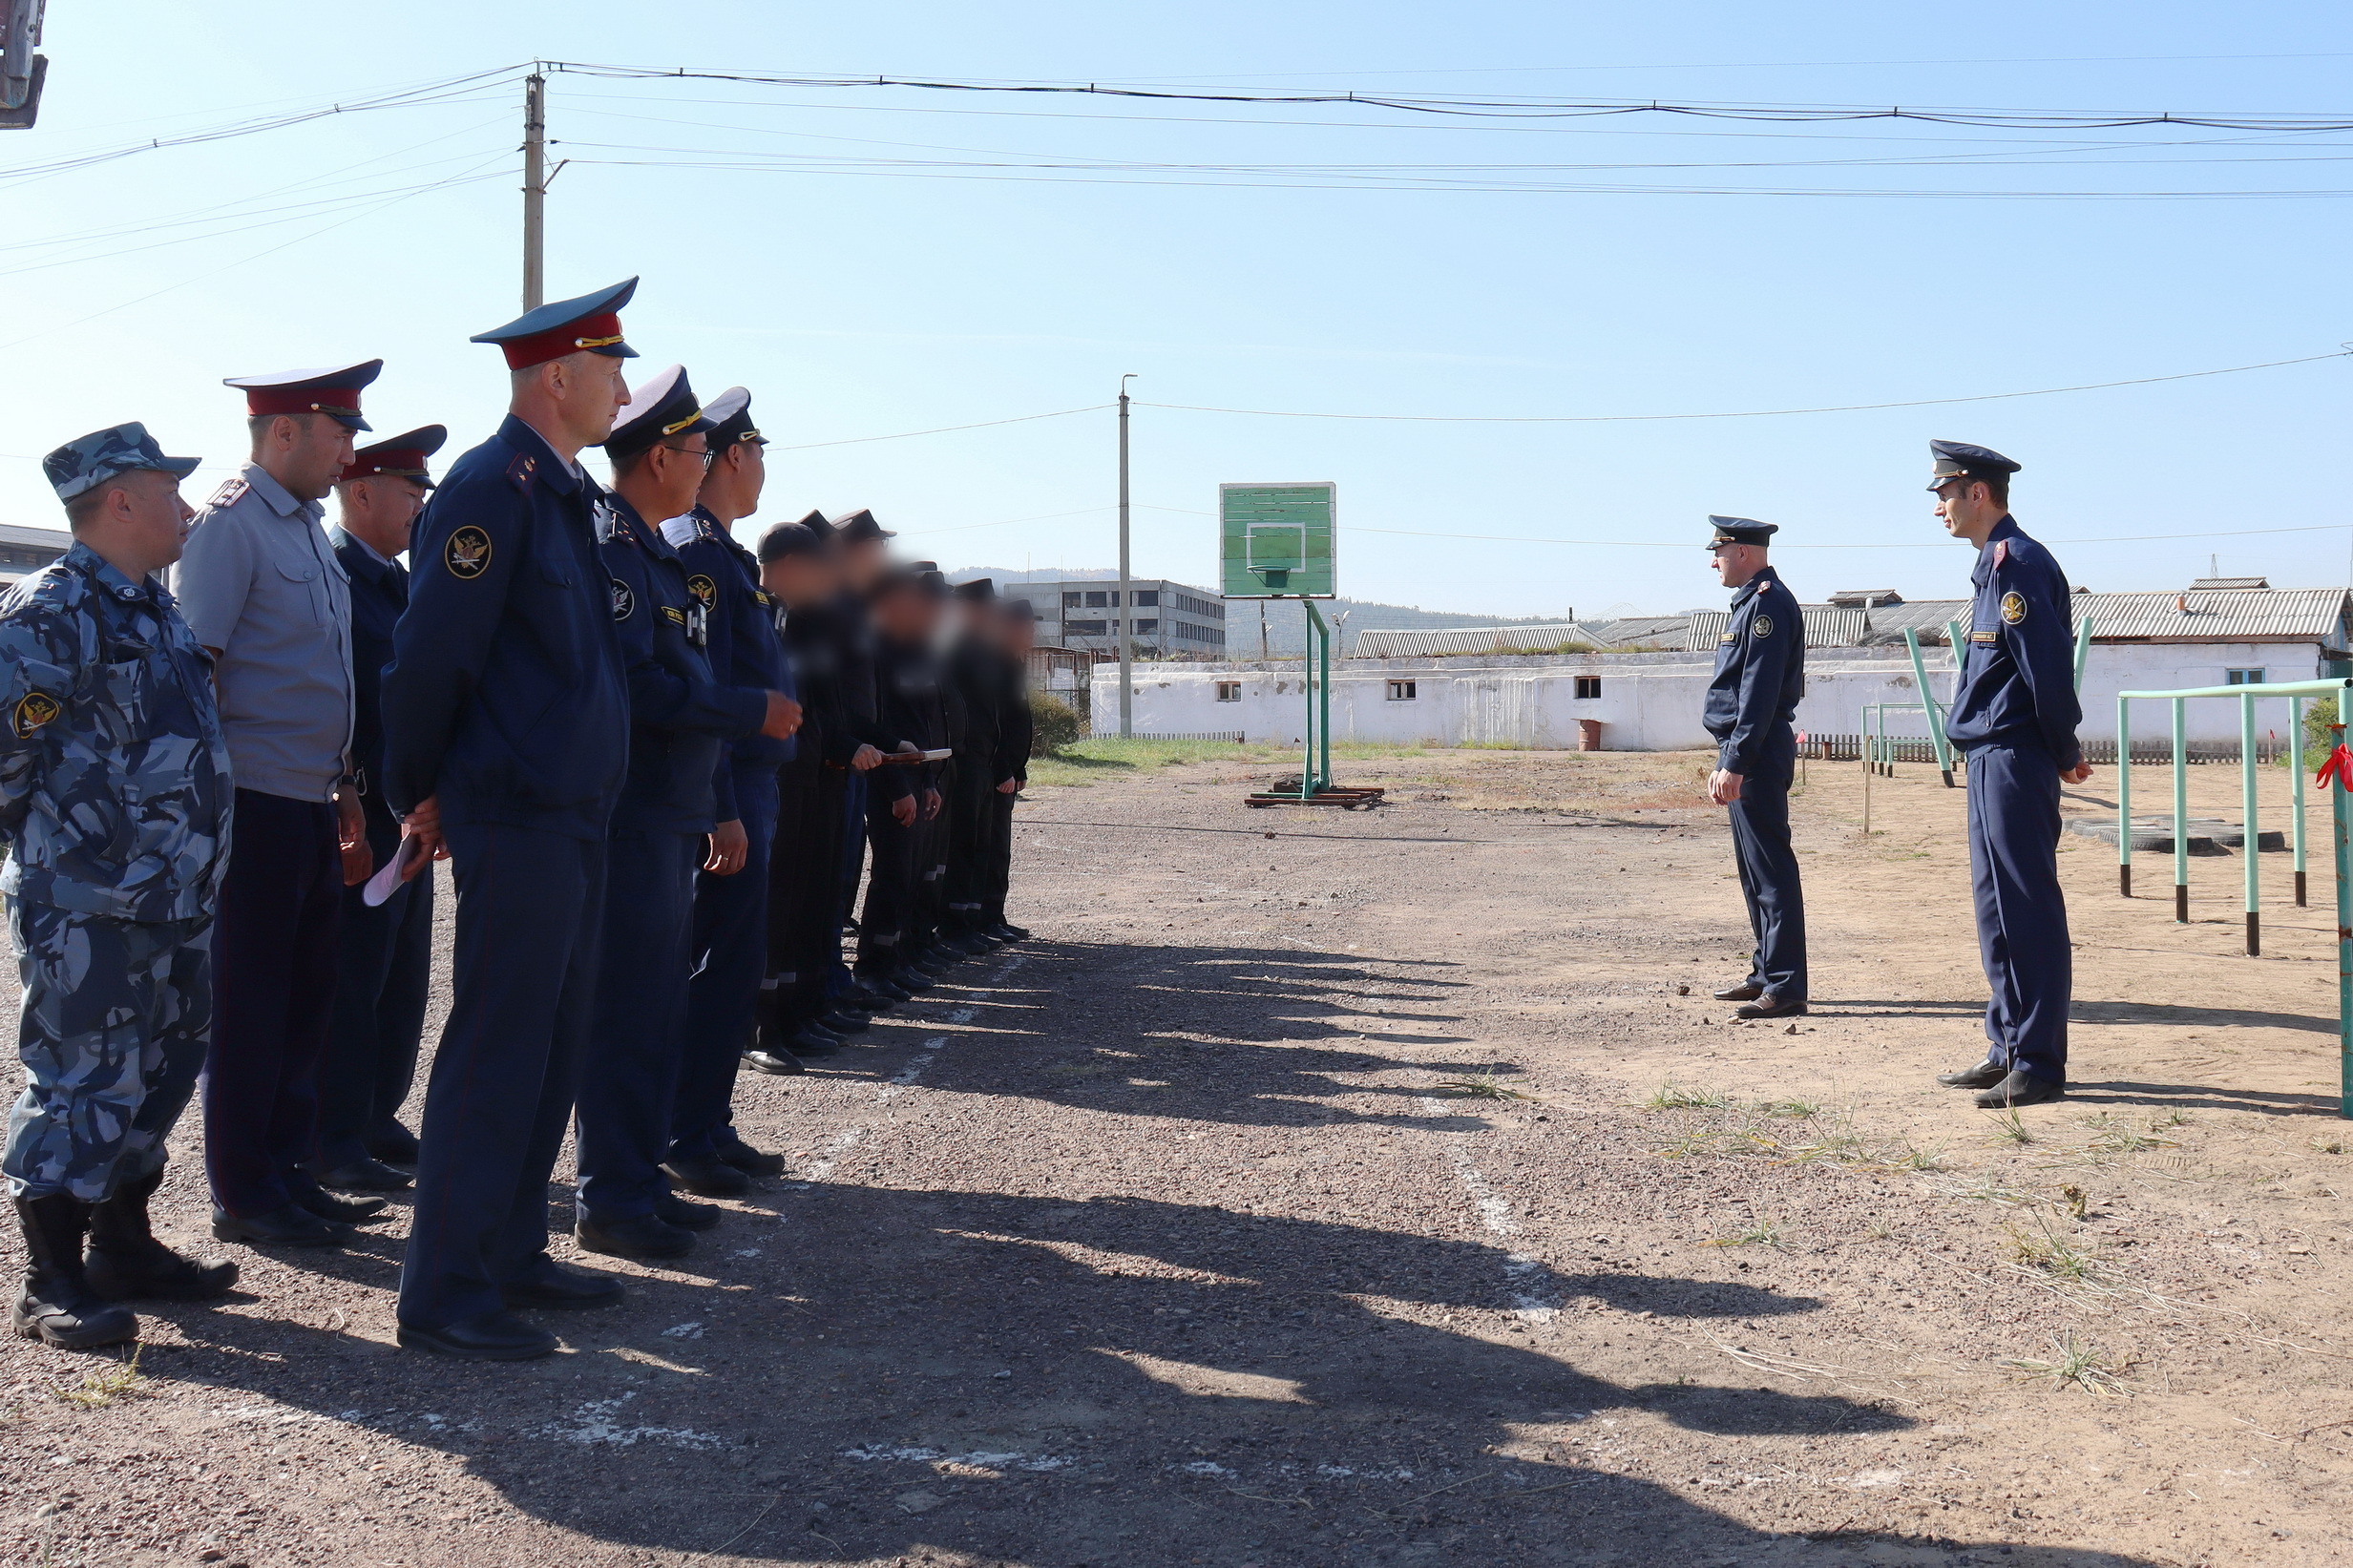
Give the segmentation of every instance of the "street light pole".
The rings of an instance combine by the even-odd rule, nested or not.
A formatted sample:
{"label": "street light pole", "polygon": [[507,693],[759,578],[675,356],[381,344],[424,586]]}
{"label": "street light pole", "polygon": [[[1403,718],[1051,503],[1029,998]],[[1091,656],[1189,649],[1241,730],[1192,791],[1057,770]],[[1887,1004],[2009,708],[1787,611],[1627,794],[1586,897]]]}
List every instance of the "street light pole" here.
{"label": "street light pole", "polygon": [[1119,710],[1121,738],[1133,737],[1131,610],[1129,463],[1129,396],[1124,384],[1133,374],[1123,376],[1118,399],[1119,439],[1119,560],[1118,620],[1120,681]]}
{"label": "street light pole", "polygon": [[545,77],[536,71],[526,78],[524,142],[524,189],[522,304],[526,313],[544,303],[544,199],[546,189],[545,157]]}

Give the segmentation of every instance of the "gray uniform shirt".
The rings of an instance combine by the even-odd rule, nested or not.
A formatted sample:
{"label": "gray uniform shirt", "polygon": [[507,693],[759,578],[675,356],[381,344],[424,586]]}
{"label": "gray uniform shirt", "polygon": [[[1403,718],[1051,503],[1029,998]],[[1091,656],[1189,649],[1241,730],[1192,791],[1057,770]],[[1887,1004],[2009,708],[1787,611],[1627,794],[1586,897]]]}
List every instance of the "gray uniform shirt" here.
{"label": "gray uniform shirt", "polygon": [[259,466],[249,463],[199,511],[174,580],[181,613],[200,644],[218,650],[219,704],[237,786],[300,800],[326,801],[347,768],[353,721],[348,579],[327,542],[319,504],[300,502]]}

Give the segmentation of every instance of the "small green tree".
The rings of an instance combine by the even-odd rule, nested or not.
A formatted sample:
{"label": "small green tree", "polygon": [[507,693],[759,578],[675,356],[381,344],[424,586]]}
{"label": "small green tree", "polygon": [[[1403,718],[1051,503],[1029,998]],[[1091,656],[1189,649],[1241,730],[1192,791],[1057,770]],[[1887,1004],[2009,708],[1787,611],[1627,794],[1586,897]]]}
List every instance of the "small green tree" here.
{"label": "small green tree", "polygon": [[2316,769],[2327,759],[2333,748],[2332,727],[2339,722],[2339,703],[2336,698],[2323,698],[2314,701],[2305,709],[2303,748],[2306,765]]}
{"label": "small green tree", "polygon": [[1050,755],[1075,742],[1082,735],[1083,727],[1080,715],[1069,703],[1048,692],[1033,692],[1029,699],[1033,721],[1033,756]]}

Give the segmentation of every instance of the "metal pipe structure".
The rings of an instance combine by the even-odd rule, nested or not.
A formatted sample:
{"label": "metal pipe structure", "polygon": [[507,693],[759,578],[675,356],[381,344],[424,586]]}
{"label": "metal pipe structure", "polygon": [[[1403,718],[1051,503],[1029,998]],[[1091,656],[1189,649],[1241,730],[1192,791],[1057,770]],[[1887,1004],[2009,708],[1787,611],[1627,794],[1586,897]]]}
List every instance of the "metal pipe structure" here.
{"label": "metal pipe structure", "polygon": [[2092,630],[2091,619],[2087,610],[2077,628],[2072,668],[2074,688],[2080,693]]}
{"label": "metal pipe structure", "polygon": [[2259,907],[2259,836],[2258,825],[2258,786],[2257,762],[2255,699],[2250,689],[2243,688],[2240,699],[2245,924],[2245,950],[2249,956],[2260,955]]}
{"label": "metal pipe structure", "polygon": [[[2117,742],[2119,759],[2117,792],[2118,829],[2118,873],[2120,897],[2132,897],[2132,827],[2130,805],[2131,774],[2130,716],[2129,702],[2120,698],[2117,706]],[[2178,839],[2179,829],[2177,822],[2175,832]]]}
{"label": "metal pipe structure", "polygon": [[2174,902],[2174,918],[2177,924],[2188,924],[2188,859],[2186,823],[2186,701],[2179,697],[2171,701],[2173,746],[2173,838]]}
{"label": "metal pipe structure", "polygon": [[[2346,782],[2341,769],[2331,768],[2331,804],[2337,892],[2341,1073],[2341,1117],[2353,1119],[2353,850],[2348,844],[2348,802]],[[2331,725],[2332,754],[2344,743],[2344,724],[2341,722]]]}
{"label": "metal pipe structure", "polygon": [[1125,388],[1126,376],[1122,377],[1118,398],[1118,546],[1119,585],[1117,590],[1120,683],[1119,713],[1121,738],[1133,737],[1132,622],[1131,614],[1133,596],[1130,569],[1129,426],[1130,397]]}
{"label": "metal pipe structure", "polygon": [[2307,907],[2307,861],[2305,823],[2306,804],[2302,737],[2304,698],[2290,697],[2291,732],[2292,829],[2294,902],[2297,907]]}
{"label": "metal pipe structure", "polygon": [[[1913,668],[1916,683],[1925,709],[1943,784],[1948,788],[1954,786],[1954,772],[1952,749],[1944,729],[1943,712],[1930,690],[1922,649],[1916,628],[1906,627],[1902,633]],[[1956,646],[1954,653],[1957,670],[1960,652]]]}

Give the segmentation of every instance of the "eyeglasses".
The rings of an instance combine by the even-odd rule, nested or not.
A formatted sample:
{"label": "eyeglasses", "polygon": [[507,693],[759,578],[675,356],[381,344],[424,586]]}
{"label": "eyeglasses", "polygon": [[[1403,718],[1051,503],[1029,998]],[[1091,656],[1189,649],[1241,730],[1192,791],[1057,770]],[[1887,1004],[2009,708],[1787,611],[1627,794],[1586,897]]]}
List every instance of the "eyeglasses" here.
{"label": "eyeglasses", "polygon": [[664,442],[660,444],[668,450],[699,460],[703,468],[707,470],[718,453],[708,449],[694,450]]}

